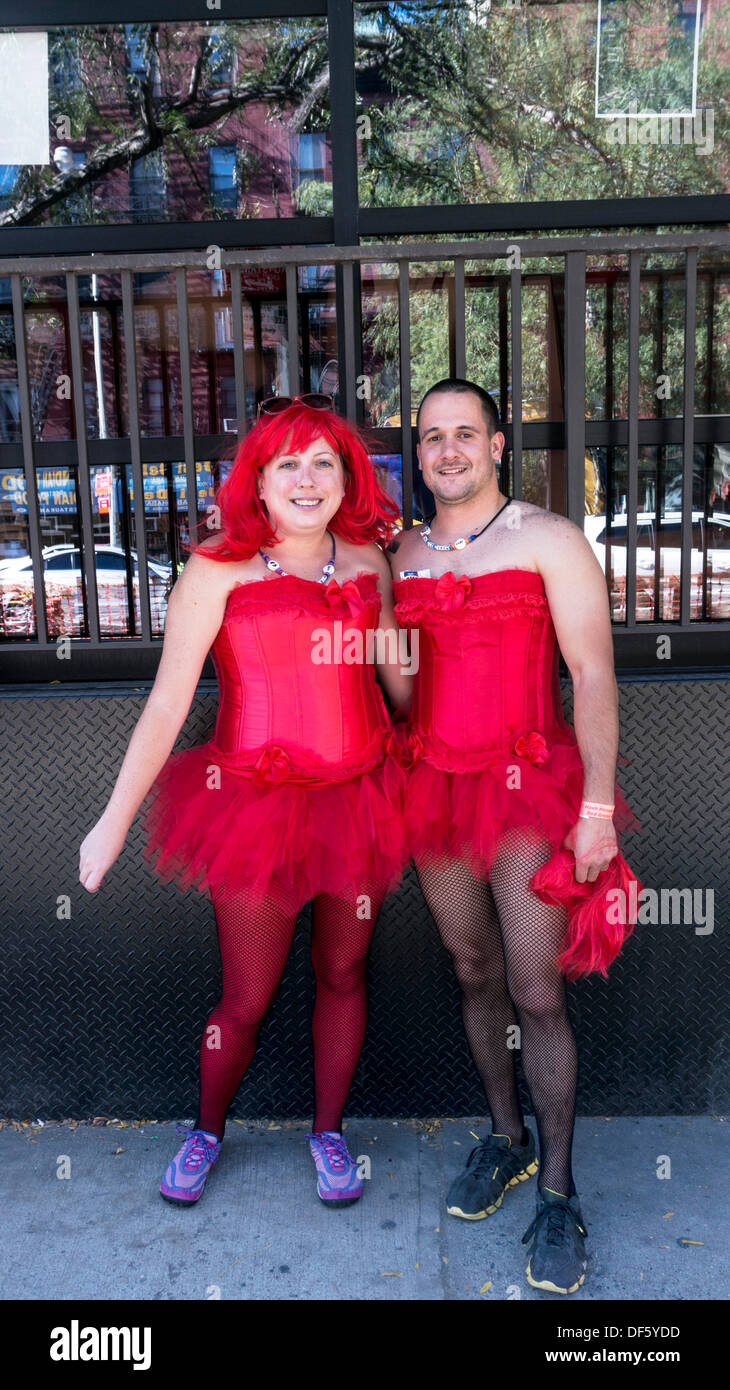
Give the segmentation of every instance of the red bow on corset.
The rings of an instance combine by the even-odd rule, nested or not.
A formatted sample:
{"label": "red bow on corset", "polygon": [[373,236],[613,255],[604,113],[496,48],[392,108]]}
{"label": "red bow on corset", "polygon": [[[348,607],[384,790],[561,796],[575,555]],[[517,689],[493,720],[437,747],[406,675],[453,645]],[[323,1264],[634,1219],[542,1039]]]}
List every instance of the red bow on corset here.
{"label": "red bow on corset", "polygon": [[272,746],[264,749],[255,763],[252,774],[252,779],[256,785],[262,786],[279,784],[286,779],[290,766],[287,754],[278,746]]}
{"label": "red bow on corset", "polygon": [[335,579],[331,579],[324,589],[325,596],[330,604],[334,606],[344,599],[350,611],[353,616],[363,610],[366,605],[366,600],[364,600],[359,588],[353,579],[348,579],[341,586]]}
{"label": "red bow on corset", "polygon": [[536,765],[540,765],[548,761],[550,754],[546,741],[543,735],[535,730],[526,735],[520,736],[516,741],[513,747],[515,754]]}
{"label": "red bow on corset", "polygon": [[407,738],[407,744],[411,757],[411,765],[415,764],[421,756],[424,748],[423,741],[417,733],[411,731]]}
{"label": "red bow on corset", "polygon": [[400,747],[395,731],[391,730],[386,733],[383,743],[383,749],[386,756],[392,756],[399,764],[402,760]]}
{"label": "red bow on corset", "polygon": [[468,576],[462,574],[457,580],[453,573],[449,571],[440,577],[435,587],[435,597],[442,610],[449,611],[461,607],[472,590],[472,583]]}

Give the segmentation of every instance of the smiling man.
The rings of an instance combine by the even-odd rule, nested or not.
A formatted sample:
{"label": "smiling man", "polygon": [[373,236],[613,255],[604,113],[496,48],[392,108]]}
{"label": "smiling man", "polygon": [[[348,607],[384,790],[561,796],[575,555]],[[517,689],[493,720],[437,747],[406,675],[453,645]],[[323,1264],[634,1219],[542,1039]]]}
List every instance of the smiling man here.
{"label": "smiling man", "polygon": [[[515,1051],[520,1047],[541,1143],[536,1216],[523,1240],[532,1240],[526,1274],[532,1286],[569,1294],[583,1283],[586,1268],[585,1231],[571,1166],[577,1071],[576,1043],[566,1004],[565,977],[606,967],[622,943],[586,938],[588,917],[568,924],[568,904],[578,884],[605,916],[603,881],[586,890],[611,863],[625,865],[614,830],[638,825],[614,781],[618,746],[618,699],[605,577],[581,530],[563,517],[501,493],[496,472],[505,443],[495,404],[485,390],[463,379],[446,379],[433,386],[422,399],[417,418],[419,467],[437,505],[429,524],[402,532],[389,546],[398,621],[418,636],[420,665],[414,688],[408,742],[413,756],[406,815],[409,840],[423,892],[460,980],[466,1032],[491,1114],[493,1131],[477,1145],[446,1197],[449,1214],[475,1221],[497,1211],[505,1191],[539,1170],[534,1138],[524,1124],[516,1080]],[[531,886],[533,874],[567,858],[570,886],[548,905]],[[558,643],[574,681],[575,733],[563,717],[558,676]]]}

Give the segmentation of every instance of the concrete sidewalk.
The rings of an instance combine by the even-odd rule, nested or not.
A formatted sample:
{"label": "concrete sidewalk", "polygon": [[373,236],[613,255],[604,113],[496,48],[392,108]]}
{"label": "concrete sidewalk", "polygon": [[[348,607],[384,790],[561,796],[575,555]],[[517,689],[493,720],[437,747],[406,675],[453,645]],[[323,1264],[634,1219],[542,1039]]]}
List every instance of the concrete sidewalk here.
{"label": "concrete sidewalk", "polygon": [[[560,1303],[598,1299],[716,1299],[730,1296],[730,1238],[728,1128],[725,1117],[582,1118],[576,1124],[574,1171],[588,1232],[589,1263],[585,1286],[569,1298],[536,1291],[525,1281],[526,1248],[520,1241],[535,1213],[536,1178],[509,1190],[498,1212],[473,1224],[445,1215],[444,1193],[475,1142],[470,1131],[485,1134],[485,1120],[351,1120],[345,1129],[350,1152],[370,1158],[371,1175],[360,1203],[334,1212],[318,1201],[304,1123],[229,1122],[223,1149],[198,1205],[179,1211],[159,1196],[160,1176],[182,1141],[172,1123],[53,1123],[19,1126],[6,1120],[0,1132],[3,1185],[3,1254],[0,1296],[4,1299],[265,1300],[272,1299],[393,1300],[547,1299]],[[656,1171],[670,1161],[671,1177],[659,1180]]]}

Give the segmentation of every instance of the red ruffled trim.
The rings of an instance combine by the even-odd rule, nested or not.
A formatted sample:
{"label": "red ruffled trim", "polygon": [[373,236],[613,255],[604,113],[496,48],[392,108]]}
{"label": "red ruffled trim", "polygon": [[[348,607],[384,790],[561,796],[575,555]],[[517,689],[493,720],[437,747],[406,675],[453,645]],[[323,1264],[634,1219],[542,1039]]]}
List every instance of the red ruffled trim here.
{"label": "red ruffled trim", "polygon": [[485,609],[494,609],[493,616],[500,619],[513,618],[526,611],[543,613],[549,617],[549,608],[545,596],[534,594],[507,593],[503,594],[488,594],[470,597],[469,602],[460,608],[441,609],[429,601],[416,599],[399,601],[393,609],[400,626],[413,626],[426,617],[430,625],[434,622],[473,621],[482,620]]}
{"label": "red ruffled trim", "polygon": [[[439,577],[412,576],[407,579],[395,581],[393,585],[396,618],[401,626],[412,625],[425,618],[432,622],[479,621],[486,610],[494,610],[493,617],[512,618],[525,611],[542,612],[549,618],[550,611],[542,577],[534,571],[507,569],[476,576],[461,575],[457,578],[449,571]],[[418,587],[414,594],[412,587],[415,583]]]}
{"label": "red ruffled trim", "polygon": [[[459,772],[435,767],[422,737],[413,731],[407,736],[405,757],[411,760],[405,807],[406,837],[413,859],[464,858],[480,878],[489,874],[504,834],[515,829],[536,840],[548,840],[553,856],[529,882],[543,902],[558,900],[567,906],[570,921],[559,965],[569,979],[597,970],[604,974],[637,920],[614,924],[615,900],[605,894],[635,878],[622,856],[618,855],[594,883],[579,885],[572,876],[573,852],[563,848],[563,841],[577,820],[583,793],[584,772],[578,744],[564,735],[563,743],[550,736],[548,762],[531,761],[512,752],[496,753],[486,766]],[[616,782],[613,824],[618,834],[642,828]],[[520,768],[520,787],[513,786],[514,776],[509,769]],[[539,760],[541,749],[528,745]],[[571,867],[572,883],[566,876],[566,866]],[[642,884],[635,879],[637,897]],[[544,895],[557,891],[558,899]]]}
{"label": "red ruffled trim", "polygon": [[229,594],[226,609],[226,617],[241,606],[250,612],[291,611],[321,613],[335,610],[352,616],[372,606],[377,612],[382,604],[378,586],[378,575],[374,572],[362,571],[342,583],[332,578],[327,585],[303,579],[293,574],[276,575],[272,578],[235,584]]}
{"label": "red ruffled trim", "polygon": [[[253,902],[273,901],[294,912],[321,891],[353,901],[379,884],[391,892],[397,887],[409,857],[403,830],[402,805],[405,775],[396,758],[387,756],[370,770],[347,780],[305,785],[291,781],[258,781],[220,765],[206,744],[170,755],[143,803],[144,859],[163,882],[175,881],[182,890],[192,887],[212,899],[219,892],[245,891]],[[276,769],[278,759],[274,753],[270,764]]]}

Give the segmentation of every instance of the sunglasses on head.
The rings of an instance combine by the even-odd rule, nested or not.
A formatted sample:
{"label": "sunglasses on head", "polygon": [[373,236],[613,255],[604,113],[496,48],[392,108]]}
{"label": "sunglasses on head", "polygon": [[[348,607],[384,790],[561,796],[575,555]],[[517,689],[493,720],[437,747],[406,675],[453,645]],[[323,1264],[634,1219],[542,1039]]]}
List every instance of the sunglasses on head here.
{"label": "sunglasses on head", "polygon": [[275,414],[283,412],[295,403],[299,403],[317,409],[334,409],[334,401],[332,396],[324,393],[306,393],[294,396],[275,396],[267,398],[259,403],[257,413],[257,422],[262,414]]}

